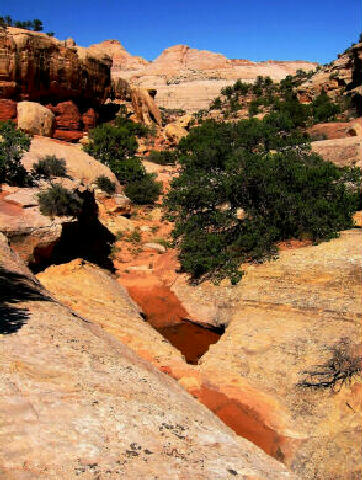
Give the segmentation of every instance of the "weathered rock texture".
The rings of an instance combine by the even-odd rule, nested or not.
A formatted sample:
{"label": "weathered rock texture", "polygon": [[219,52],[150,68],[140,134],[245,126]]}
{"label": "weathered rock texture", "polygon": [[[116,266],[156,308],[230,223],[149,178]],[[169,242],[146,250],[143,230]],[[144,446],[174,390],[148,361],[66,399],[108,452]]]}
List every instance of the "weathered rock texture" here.
{"label": "weathered rock texture", "polygon": [[341,167],[345,166],[358,167],[362,168],[362,136],[353,136],[340,139],[316,141],[311,143],[313,151],[319,154],[324,160],[332,162]]}
{"label": "weathered rock texture", "polygon": [[254,62],[246,60],[230,60],[222,55],[207,51],[196,50],[184,45],[177,45],[164,50],[160,56],[151,63],[137,57],[132,57],[118,42],[113,40],[89,47],[91,53],[103,51],[113,58],[112,75],[113,80],[121,78],[129,81],[131,85],[157,91],[155,99],[158,106],[169,109],[183,109],[189,112],[194,112],[208,107],[210,103],[219,93],[221,88],[234,83],[238,78],[248,82],[253,82],[258,75],[269,76],[275,80],[279,80],[289,74],[294,74],[298,69],[309,70],[316,68],[317,63],[300,61],[290,62],[277,62],[273,61],[259,62]]}
{"label": "weathered rock texture", "polygon": [[282,251],[279,260],[256,266],[249,265],[241,284],[235,287],[202,285],[196,288],[186,286],[180,278],[172,288],[194,320],[200,315],[204,320],[227,323],[226,332],[201,359],[200,372],[200,399],[238,432],[255,441],[267,451],[281,459],[304,479],[335,479],[358,478],[361,474],[360,454],[362,378],[358,377],[351,383],[335,389],[315,389],[298,387],[297,383],[304,379],[303,370],[318,370],[318,365],[326,364],[332,356],[330,349],[343,339],[348,338],[358,353],[361,341],[362,287],[362,267],[361,232],[355,229],[341,234],[340,238],[312,247]]}
{"label": "weathered rock texture", "polygon": [[[351,98],[360,103],[362,98],[362,43],[353,45],[342,54],[338,56],[338,59],[325,66],[321,67],[313,76],[297,88],[297,93],[301,102],[309,103],[319,94],[324,91],[334,100],[341,96],[346,96]],[[359,105],[359,115],[362,111],[362,107]]]}
{"label": "weathered rock texture", "polygon": [[[87,215],[97,217],[106,227],[115,215],[130,214],[130,201],[124,194],[123,189],[110,169],[99,162],[76,146],[43,137],[37,137],[32,140],[29,152],[25,153],[22,159],[23,165],[30,172],[34,163],[46,156],[55,156],[66,161],[67,174],[70,178],[53,179],[53,183],[61,183],[66,189],[81,191],[85,198],[95,196],[95,199],[87,200],[94,202],[94,211],[89,211]],[[5,186],[0,196],[0,230],[9,238],[11,245],[27,263],[38,263],[50,258],[54,247],[62,235],[64,228],[77,221],[69,217],[46,217],[40,213],[37,195],[41,190],[49,188],[49,182],[45,180],[39,183],[40,188],[18,188]],[[94,181],[100,176],[105,176],[115,183],[117,193],[108,195],[98,189]],[[97,232],[92,232],[94,237]]]}
{"label": "weathered rock texture", "polygon": [[[2,53],[0,60],[0,120],[16,120],[17,115],[14,111],[14,106],[19,100],[22,110],[18,110],[18,123],[20,127],[31,133],[41,134],[69,141],[79,140],[83,136],[83,132],[95,126],[98,116],[97,111],[109,96],[111,91],[110,66],[111,62],[109,57],[97,58],[84,49],[78,49],[73,41],[62,41],[42,33],[14,28],[0,29],[0,49]],[[23,101],[37,102],[39,111],[42,103],[55,113],[55,119],[51,127],[39,128],[39,114],[34,118],[28,115],[24,124],[24,109],[35,109],[35,102],[27,105]]]}
{"label": "weathered rock texture", "polygon": [[19,254],[22,259],[28,263],[37,262],[40,252],[44,255],[50,254],[58,239],[61,237],[63,225],[75,221],[69,217],[57,217],[53,218],[44,216],[40,213],[37,195],[40,191],[38,188],[11,188],[6,186],[0,195],[0,232],[6,235],[10,242],[13,249]]}
{"label": "weathered rock texture", "polygon": [[123,191],[121,186],[114,175],[108,167],[95,159],[82,150],[80,146],[73,145],[43,137],[35,137],[32,140],[29,152],[25,153],[22,158],[22,162],[25,168],[30,171],[34,163],[44,156],[50,156],[54,155],[58,158],[64,159],[66,163],[67,173],[71,178],[82,183],[87,188],[91,186],[99,176],[103,175],[107,177],[116,184],[116,192],[120,193]]}
{"label": "weathered rock texture", "polygon": [[35,102],[20,102],[17,106],[18,127],[27,133],[33,135],[38,135],[51,136],[54,128],[54,115],[50,110]]}
{"label": "weathered rock texture", "polygon": [[[167,480],[174,479],[230,479],[237,475],[246,479],[270,479],[293,478],[282,465],[245,440],[239,438],[209,411],[186,393],[173,380],[158,372],[97,325],[76,315],[63,305],[52,300],[16,260],[2,238],[0,259],[1,263],[2,333],[0,337],[0,370],[1,386],[0,409],[2,421],[0,475],[8,479],[49,479],[138,478]],[[133,310],[125,294],[123,298],[125,311]]]}
{"label": "weathered rock texture", "polygon": [[42,33],[14,28],[0,30],[0,47],[2,51],[0,66],[0,98],[12,98],[19,100],[39,101],[44,99],[67,100],[72,99],[90,102],[102,102],[108,97],[110,85],[109,61],[97,59],[88,52],[82,54],[77,51],[77,47]]}

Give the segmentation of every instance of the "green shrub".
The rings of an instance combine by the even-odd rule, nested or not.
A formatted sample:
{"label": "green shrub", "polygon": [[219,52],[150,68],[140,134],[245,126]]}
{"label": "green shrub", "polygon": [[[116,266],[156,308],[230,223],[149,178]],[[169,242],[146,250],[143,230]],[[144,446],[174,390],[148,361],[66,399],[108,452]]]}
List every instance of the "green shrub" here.
{"label": "green shrub", "polygon": [[129,120],[120,117],[117,121],[115,126],[104,124],[89,132],[90,141],[85,150],[103,163],[107,165],[116,176],[120,183],[126,185],[126,193],[133,203],[144,204],[151,204],[157,199],[160,192],[161,186],[155,180],[153,175],[147,174],[140,159],[134,156],[137,150],[138,146],[137,140],[135,135],[142,133],[143,126],[135,124]]}
{"label": "green shrub", "polygon": [[125,192],[128,198],[130,198],[133,203],[141,205],[153,204],[158,198],[161,193],[162,189],[162,184],[155,181],[155,176],[152,174],[146,174],[142,178],[136,181],[132,181],[127,183],[125,188]]}
{"label": "green shrub", "polygon": [[173,165],[177,162],[177,157],[176,152],[168,150],[166,151],[151,151],[147,159],[148,160],[154,163],[162,165]]}
{"label": "green shrub", "polygon": [[97,184],[98,188],[102,190],[106,193],[110,195],[114,193],[115,193],[116,186],[114,182],[113,182],[107,177],[103,175],[101,175],[96,179],[95,183]]}
{"label": "green shrub", "polygon": [[215,110],[220,109],[222,108],[222,104],[221,99],[220,97],[216,97],[213,102],[212,102],[210,106],[210,110],[217,109]]}
{"label": "green shrub", "polygon": [[127,239],[127,241],[135,244],[138,243],[140,243],[142,239],[141,233],[139,229],[135,229],[135,230],[131,232]]}
{"label": "green shrub", "polygon": [[[352,216],[358,205],[361,173],[359,169],[341,169],[312,153],[304,137],[295,127],[296,120],[287,115],[287,111],[266,116],[262,121],[251,119],[232,124],[205,121],[202,126],[191,129],[189,136],[181,140],[178,148],[181,168],[179,176],[173,180],[165,203],[175,222],[173,237],[180,251],[179,257],[182,270],[190,275],[195,280],[210,278],[216,281],[228,276],[234,284],[241,278],[240,264],[247,261],[260,262],[276,253],[275,243],[292,237],[303,238],[308,237],[317,242],[337,236],[339,231],[353,226]],[[240,220],[237,213],[241,208],[245,213]],[[297,108],[291,100],[291,111]]]}
{"label": "green shrub", "polygon": [[46,178],[59,177],[66,178],[67,176],[66,163],[64,159],[58,158],[54,155],[48,155],[39,159],[38,162],[33,164],[33,174],[36,176],[41,176]]}
{"label": "green shrub", "polygon": [[10,120],[9,122],[0,122],[0,183],[7,183],[12,186],[25,186],[32,183],[32,177],[26,171],[21,162],[21,158],[26,150],[27,152],[30,147],[30,137],[21,131],[16,129],[13,123]]}
{"label": "green shrub", "polygon": [[54,185],[47,190],[40,192],[38,196],[39,200],[39,205],[41,213],[46,216],[70,216],[75,217],[81,213],[83,202],[78,193],[66,189],[59,185]]}
{"label": "green shrub", "polygon": [[112,169],[120,161],[132,156],[136,153],[138,145],[137,140],[133,132],[129,127],[129,125],[115,126],[107,124],[102,124],[89,132],[89,143],[83,147],[85,151]]}
{"label": "green shrub", "polygon": [[326,92],[322,91],[320,95],[315,98],[312,103],[312,111],[314,123],[323,123],[328,122],[335,119],[335,116],[340,112],[340,108],[338,104],[332,103]]}

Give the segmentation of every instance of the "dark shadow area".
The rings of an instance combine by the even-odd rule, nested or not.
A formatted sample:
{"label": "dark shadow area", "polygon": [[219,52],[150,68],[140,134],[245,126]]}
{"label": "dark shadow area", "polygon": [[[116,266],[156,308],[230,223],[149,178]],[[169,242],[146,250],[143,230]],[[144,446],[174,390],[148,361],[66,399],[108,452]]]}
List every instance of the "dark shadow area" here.
{"label": "dark shadow area", "polygon": [[158,328],[154,328],[160,333],[176,348],[184,355],[186,363],[193,365],[197,365],[200,359],[208,350],[211,344],[217,343],[221,336],[225,331],[225,327],[206,327],[185,318],[182,321],[174,325]]}
{"label": "dark shadow area", "polygon": [[114,272],[114,268],[113,263],[109,257],[111,250],[111,246],[115,240],[115,236],[105,227],[101,223],[98,218],[98,207],[95,202],[93,194],[87,190],[82,193],[83,203],[83,209],[76,222],[71,222],[63,224],[61,237],[51,249],[47,248],[36,248],[34,252],[34,263],[30,264],[29,266],[33,272],[38,273],[53,264],[58,264],[67,263],[76,258],[82,258],[101,267]]}
{"label": "dark shadow area", "polygon": [[99,119],[98,124],[107,123],[115,119],[120,109],[121,105],[119,104],[107,103],[109,104],[104,104],[100,106],[99,106],[98,110],[99,114]]}
{"label": "dark shadow area", "polygon": [[39,291],[35,284],[32,284],[31,280],[24,275],[0,267],[0,334],[9,334],[17,332],[26,322],[29,314],[27,309],[18,307],[14,305],[19,302],[30,301],[49,301],[50,298]]}

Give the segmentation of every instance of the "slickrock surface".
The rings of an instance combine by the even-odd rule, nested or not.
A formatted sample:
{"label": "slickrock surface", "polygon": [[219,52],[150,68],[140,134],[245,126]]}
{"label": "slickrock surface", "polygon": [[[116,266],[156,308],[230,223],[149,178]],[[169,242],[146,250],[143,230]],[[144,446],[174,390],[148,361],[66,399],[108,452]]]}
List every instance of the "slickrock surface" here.
{"label": "slickrock surface", "polygon": [[87,48],[91,54],[101,55],[101,51],[113,57],[113,63],[111,71],[113,81],[121,77],[133,85],[147,89],[158,90],[155,99],[158,106],[171,109],[183,109],[190,113],[208,107],[210,103],[219,93],[221,88],[233,84],[239,77],[244,81],[253,82],[258,75],[269,76],[275,80],[279,80],[290,74],[294,74],[298,69],[307,70],[314,69],[317,64],[312,62],[297,61],[283,62],[270,61],[262,62],[254,62],[246,60],[230,60],[221,54],[193,49],[185,45],[175,45],[163,51],[161,55],[151,63],[129,54],[118,41],[107,41]]}
{"label": "slickrock surface", "polygon": [[317,137],[322,137],[317,140],[331,140],[342,139],[347,137],[358,136],[362,136],[362,118],[354,119],[347,123],[340,123],[335,122],[320,124],[316,124],[308,128],[307,132],[312,138]]}
{"label": "slickrock surface", "polygon": [[49,298],[12,256],[3,237],[0,242],[2,315],[0,342],[0,366],[1,388],[0,407],[2,427],[0,439],[2,455],[0,461],[0,477],[13,480],[68,479],[120,478],[131,479],[141,478],[158,480],[185,479],[231,479],[237,475],[246,479],[270,479],[293,478],[284,467],[247,441],[237,437],[204,407],[186,393],[173,380],[158,372],[95,324],[77,316],[64,306]]}
{"label": "slickrock surface", "polygon": [[214,321],[223,320],[228,322],[225,335],[201,358],[200,372],[201,380],[200,399],[233,428],[259,444],[267,451],[281,459],[304,479],[335,479],[358,478],[361,474],[360,456],[362,379],[358,377],[352,382],[334,390],[303,388],[296,385],[306,377],[300,373],[304,370],[317,370],[331,358],[331,348],[343,339],[348,338],[356,355],[360,355],[362,302],[362,231],[352,230],[341,234],[340,238],[316,246],[282,251],[277,261],[255,266],[250,265],[244,278],[237,287],[182,286],[182,278],[174,284],[173,289],[193,318],[197,319],[197,313],[209,307],[211,320],[214,309]]}
{"label": "slickrock surface", "polygon": [[338,166],[362,167],[362,136],[353,136],[340,139],[326,140],[311,142],[312,150],[322,156],[324,160],[332,162]]}
{"label": "slickrock surface", "polygon": [[70,307],[80,315],[92,320],[124,344],[128,346],[139,355],[152,363],[160,369],[173,365],[175,369],[187,371],[187,367],[179,351],[164,341],[162,335],[158,333],[146,322],[139,316],[139,308],[129,298],[124,287],[119,284],[108,272],[104,271],[89,263],[77,259],[68,264],[51,266],[36,276],[41,283],[64,304]]}
{"label": "slickrock surface", "polygon": [[66,161],[67,174],[74,179],[81,181],[87,187],[91,185],[99,176],[103,175],[107,177],[116,184],[117,192],[121,192],[122,188],[114,175],[108,167],[95,159],[82,150],[81,146],[58,141],[43,137],[37,136],[32,139],[29,152],[25,153],[22,158],[22,162],[25,168],[30,171],[34,163],[44,156],[53,155]]}

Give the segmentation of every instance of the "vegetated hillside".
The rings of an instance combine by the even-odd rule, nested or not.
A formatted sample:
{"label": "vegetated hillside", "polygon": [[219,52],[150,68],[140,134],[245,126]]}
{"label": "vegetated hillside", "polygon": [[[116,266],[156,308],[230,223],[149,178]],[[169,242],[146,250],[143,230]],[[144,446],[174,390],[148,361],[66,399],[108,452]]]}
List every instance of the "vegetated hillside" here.
{"label": "vegetated hillside", "polygon": [[361,66],[362,44],[354,44],[348,49],[335,61],[327,65],[317,67],[315,71],[309,71],[297,70],[295,75],[289,75],[279,81],[275,82],[270,76],[259,76],[253,84],[247,83],[240,79],[232,85],[221,89],[220,95],[213,100],[208,109],[202,109],[195,115],[196,119],[214,118],[218,120],[246,118],[257,115],[261,118],[263,114],[280,109],[280,102],[289,101],[291,94],[302,104],[310,105],[310,108],[305,110],[309,123],[322,123],[330,121],[344,121],[361,115]]}
{"label": "vegetated hillside", "polygon": [[[302,103],[298,97],[297,89],[311,74],[299,72],[295,77],[288,77],[275,84],[270,77],[259,77],[253,85],[240,81],[222,90],[221,95],[215,99],[210,109],[195,116],[198,126],[190,130],[189,135],[181,140],[176,151],[181,167],[179,177],[173,181],[166,203],[175,221],[174,239],[180,250],[181,268],[195,280],[211,278],[217,281],[226,276],[236,283],[241,277],[240,263],[248,261],[260,262],[276,253],[275,244],[292,237],[307,238],[314,242],[337,236],[339,231],[351,227],[353,213],[361,207],[361,171],[357,168],[339,168],[311,151],[306,127],[315,124],[356,117],[358,112],[354,103],[356,96],[350,96],[350,84],[340,88],[338,96],[335,91],[332,100],[322,86],[309,103]],[[357,60],[351,67],[349,78],[354,82],[354,70],[359,67]],[[358,50],[359,45],[351,47],[351,51]]]}

